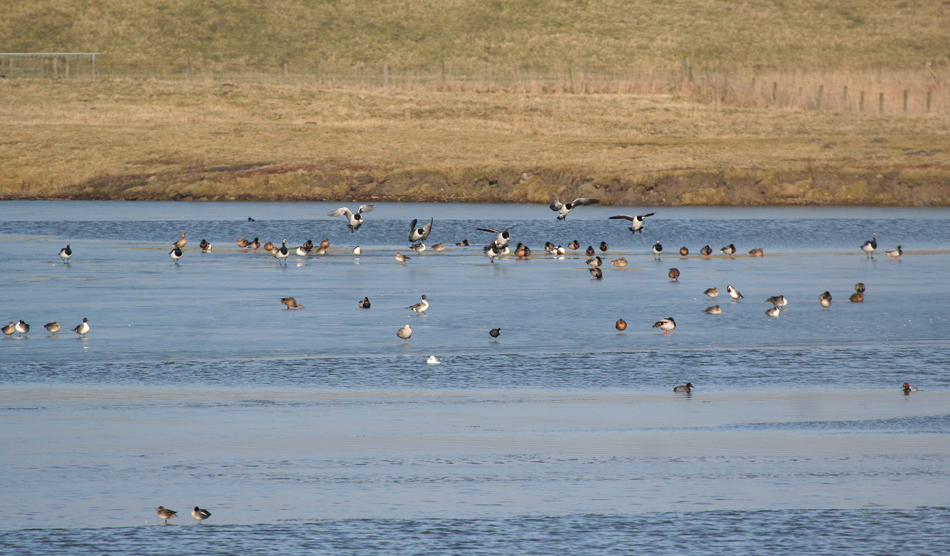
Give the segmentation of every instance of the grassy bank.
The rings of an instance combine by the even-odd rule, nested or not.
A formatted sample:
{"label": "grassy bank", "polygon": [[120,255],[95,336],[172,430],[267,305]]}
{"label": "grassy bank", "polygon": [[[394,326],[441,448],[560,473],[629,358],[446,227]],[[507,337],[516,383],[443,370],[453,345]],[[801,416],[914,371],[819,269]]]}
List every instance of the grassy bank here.
{"label": "grassy bank", "polygon": [[419,90],[358,90],[146,81],[75,82],[0,80],[0,125],[6,131],[0,145],[0,194],[2,198],[261,200],[376,200],[549,202],[552,197],[594,196],[615,204],[851,204],[950,205],[950,120],[944,116],[912,116],[708,105],[672,95],[447,93]]}

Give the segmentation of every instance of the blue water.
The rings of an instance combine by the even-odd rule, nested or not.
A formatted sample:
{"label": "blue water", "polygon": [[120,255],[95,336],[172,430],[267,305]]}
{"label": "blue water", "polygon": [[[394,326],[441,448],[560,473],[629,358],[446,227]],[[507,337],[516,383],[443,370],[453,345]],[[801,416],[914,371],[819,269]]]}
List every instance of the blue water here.
{"label": "blue water", "polygon": [[[714,554],[729,553],[937,554],[947,542],[945,500],[950,491],[950,412],[942,399],[949,387],[950,317],[944,295],[950,259],[950,209],[657,208],[640,235],[609,215],[647,213],[646,208],[579,207],[562,223],[543,205],[380,204],[355,235],[326,213],[342,204],[10,202],[0,204],[0,320],[31,323],[29,335],[0,338],[0,458],[6,473],[0,496],[0,548],[5,553],[443,553]],[[332,247],[326,256],[290,257],[285,267],[267,253],[238,249],[237,236],[298,245],[328,237]],[[524,242],[534,250],[533,259],[488,261],[479,248],[494,237],[475,228],[513,226],[511,243]],[[545,256],[544,241],[566,246],[574,238],[585,247],[607,241],[603,281],[590,278],[583,253]],[[409,220],[436,218],[428,245],[445,242],[446,251],[408,252]],[[780,293],[790,299],[780,318],[768,318],[766,298]],[[159,504],[179,510],[172,527],[154,527]],[[190,242],[177,266],[167,252],[184,230]],[[212,519],[197,527],[187,512],[197,503],[212,510]],[[878,254],[870,260],[857,247],[877,232]],[[666,336],[651,325],[672,315],[679,326]],[[425,316],[407,310],[424,293],[432,305]],[[856,281],[867,284],[864,303],[848,302]],[[93,328],[85,339],[69,331],[85,317]],[[286,311],[278,299],[292,295],[307,309]],[[68,240],[75,254],[67,266],[56,255]],[[827,289],[835,298],[830,309],[821,309],[817,296]],[[741,256],[727,260],[718,248],[733,242]],[[414,332],[406,345],[394,333],[406,323]],[[692,395],[673,395],[672,385],[695,384]],[[731,283],[746,297],[733,303],[724,290]],[[883,251],[901,245],[906,253],[892,262]],[[904,397],[898,387],[907,380],[921,391]],[[41,326],[55,319],[64,329],[52,336]],[[649,250],[657,239],[666,247],[658,262]],[[715,249],[711,260],[695,256],[706,243]],[[211,254],[197,251],[203,237],[215,245]],[[630,262],[622,271],[608,263],[621,255]],[[765,249],[765,258],[744,256],[753,246]],[[716,300],[702,294],[711,285],[723,291]],[[396,250],[413,257],[406,265],[394,261]],[[489,342],[488,329],[502,327],[498,342]],[[629,323],[623,335],[613,328],[618,317]],[[682,271],[678,283],[666,277],[672,266]],[[374,303],[368,311],[356,307],[365,295]],[[721,316],[701,312],[718,303]]]}

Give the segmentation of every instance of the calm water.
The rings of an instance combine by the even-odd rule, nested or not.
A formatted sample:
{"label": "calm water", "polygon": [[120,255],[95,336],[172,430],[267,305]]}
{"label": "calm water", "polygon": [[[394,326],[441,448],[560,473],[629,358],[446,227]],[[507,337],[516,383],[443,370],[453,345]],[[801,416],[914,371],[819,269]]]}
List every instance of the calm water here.
{"label": "calm water", "polygon": [[[643,553],[712,554],[727,552],[930,554],[946,546],[950,412],[947,408],[950,308],[943,296],[950,259],[950,209],[656,209],[640,235],[608,216],[647,212],[638,208],[580,207],[559,223],[545,206],[380,204],[355,235],[328,212],[341,204],[222,204],[78,202],[10,202],[0,204],[0,321],[25,320],[33,327],[27,337],[0,338],[0,457],[6,473],[0,496],[0,547],[12,553],[166,553],[174,550],[208,553]],[[237,236],[298,245],[328,237],[332,247],[326,256],[290,257],[284,267],[268,254],[237,249]],[[533,247],[533,260],[489,262],[479,248],[494,237],[474,228],[513,226],[512,240]],[[585,246],[608,242],[603,281],[590,278],[583,253],[544,257],[544,241],[566,246],[574,238]],[[428,244],[446,243],[446,251],[411,253],[406,240],[409,220],[436,218]],[[170,245],[184,230],[190,241],[178,266],[167,256]],[[790,299],[780,318],[768,318],[766,298],[780,293]],[[173,527],[154,527],[159,504],[179,510]],[[879,255],[869,261],[857,246],[878,233]],[[200,529],[188,514],[198,504],[214,514]],[[432,305],[421,317],[406,309],[424,293]],[[664,336],[651,324],[672,315],[679,326]],[[69,331],[85,317],[93,327],[85,340]],[[847,302],[858,281],[867,284],[864,303]],[[292,295],[307,309],[288,311],[278,301]],[[75,254],[67,266],[56,255],[68,240]],[[742,256],[726,260],[718,249],[731,242]],[[670,391],[687,380],[697,387],[689,397]],[[394,334],[406,323],[414,332],[406,346]],[[901,244],[906,255],[890,262],[883,251]],[[828,311],[816,299],[826,289],[835,299]],[[746,298],[732,303],[724,288],[735,286]],[[906,380],[921,390],[904,397],[898,387]],[[658,239],[666,249],[660,262],[649,251]],[[694,256],[708,243],[717,255],[709,260]],[[64,330],[52,336],[41,325],[61,321]],[[215,245],[211,254],[197,251],[202,237]],[[622,256],[630,262],[622,271],[606,262]],[[713,285],[723,291],[714,301],[701,293]],[[763,259],[743,256],[755,246],[766,250]],[[413,257],[402,266],[392,257],[397,250]],[[488,329],[502,327],[499,342],[489,342]],[[618,317],[629,323],[624,335],[613,329]],[[365,295],[374,303],[370,311],[356,308]],[[681,270],[679,283],[666,278],[671,267]],[[721,316],[701,312],[718,303]],[[443,364],[425,364],[434,353]]]}

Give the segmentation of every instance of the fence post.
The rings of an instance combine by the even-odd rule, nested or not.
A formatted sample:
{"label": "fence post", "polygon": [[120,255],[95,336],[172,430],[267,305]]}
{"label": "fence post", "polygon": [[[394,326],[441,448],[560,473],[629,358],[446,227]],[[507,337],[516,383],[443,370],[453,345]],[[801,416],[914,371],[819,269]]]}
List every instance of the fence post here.
{"label": "fence post", "polygon": [[191,81],[192,71],[190,60],[189,58],[187,61],[186,73],[186,77],[187,81]]}
{"label": "fence post", "polygon": [[777,100],[777,88],[778,84],[777,81],[773,82],[772,89],[772,103],[775,104]]}
{"label": "fence post", "polygon": [[729,77],[728,70],[724,68],[723,73],[723,87],[722,100],[725,101],[728,93],[729,87]]}
{"label": "fence post", "polygon": [[753,95],[755,92],[756,82],[756,78],[752,76],[750,88],[750,91]]}
{"label": "fence post", "polygon": [[70,79],[70,62],[69,58],[65,58],[65,79],[68,80]]}
{"label": "fence post", "polygon": [[689,83],[693,83],[693,76],[692,74],[690,58],[686,56],[685,61],[685,69],[686,77]]}
{"label": "fence post", "polygon": [[389,83],[388,77],[389,69],[388,63],[384,63],[383,73],[384,81],[383,85],[384,87],[388,87]]}
{"label": "fence post", "polygon": [[848,88],[846,85],[843,87],[842,100],[842,105],[846,111],[848,107],[847,102],[848,104]]}
{"label": "fence post", "polygon": [[483,62],[482,73],[482,83],[484,86],[487,82],[487,62]]}
{"label": "fence post", "polygon": [[445,81],[446,73],[444,60],[440,60],[440,81],[443,82]]}
{"label": "fence post", "polygon": [[283,66],[283,84],[287,85],[288,77],[288,63],[284,61]]}
{"label": "fence post", "polygon": [[931,106],[932,92],[930,91],[927,92],[926,101],[926,112],[930,114],[931,108]]}
{"label": "fence post", "polygon": [[95,83],[97,77],[96,74],[96,54],[92,54],[92,79]]}
{"label": "fence post", "polygon": [[817,103],[817,107],[819,110],[822,108],[823,98],[823,84],[820,84],[818,90]]}
{"label": "fence post", "polygon": [[865,93],[864,91],[860,91],[859,100],[859,112],[863,113],[864,109],[864,105]]}
{"label": "fence post", "polygon": [[906,114],[908,111],[908,90],[904,90],[903,93],[903,112]]}
{"label": "fence post", "polygon": [[882,92],[880,93],[879,94],[879,113],[883,113],[884,109],[884,93]]}

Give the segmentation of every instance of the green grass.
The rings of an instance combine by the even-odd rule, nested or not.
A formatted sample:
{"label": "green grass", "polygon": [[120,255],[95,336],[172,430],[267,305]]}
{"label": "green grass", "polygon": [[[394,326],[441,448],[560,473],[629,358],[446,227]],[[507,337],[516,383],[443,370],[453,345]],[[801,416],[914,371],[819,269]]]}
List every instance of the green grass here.
{"label": "green grass", "polygon": [[372,0],[32,0],[28,2],[7,2],[0,18],[0,50],[8,52],[95,51],[107,53],[106,63],[174,64],[189,60],[199,67],[231,64],[254,67],[273,67],[285,62],[309,68],[318,63],[358,66],[433,67],[443,62],[453,68],[480,68],[483,63],[508,67],[617,66],[665,66],[681,64],[686,56],[697,65],[818,69],[922,68],[926,62],[946,66],[950,52],[950,5],[940,1],[816,0],[661,0],[632,2],[616,0]]}

